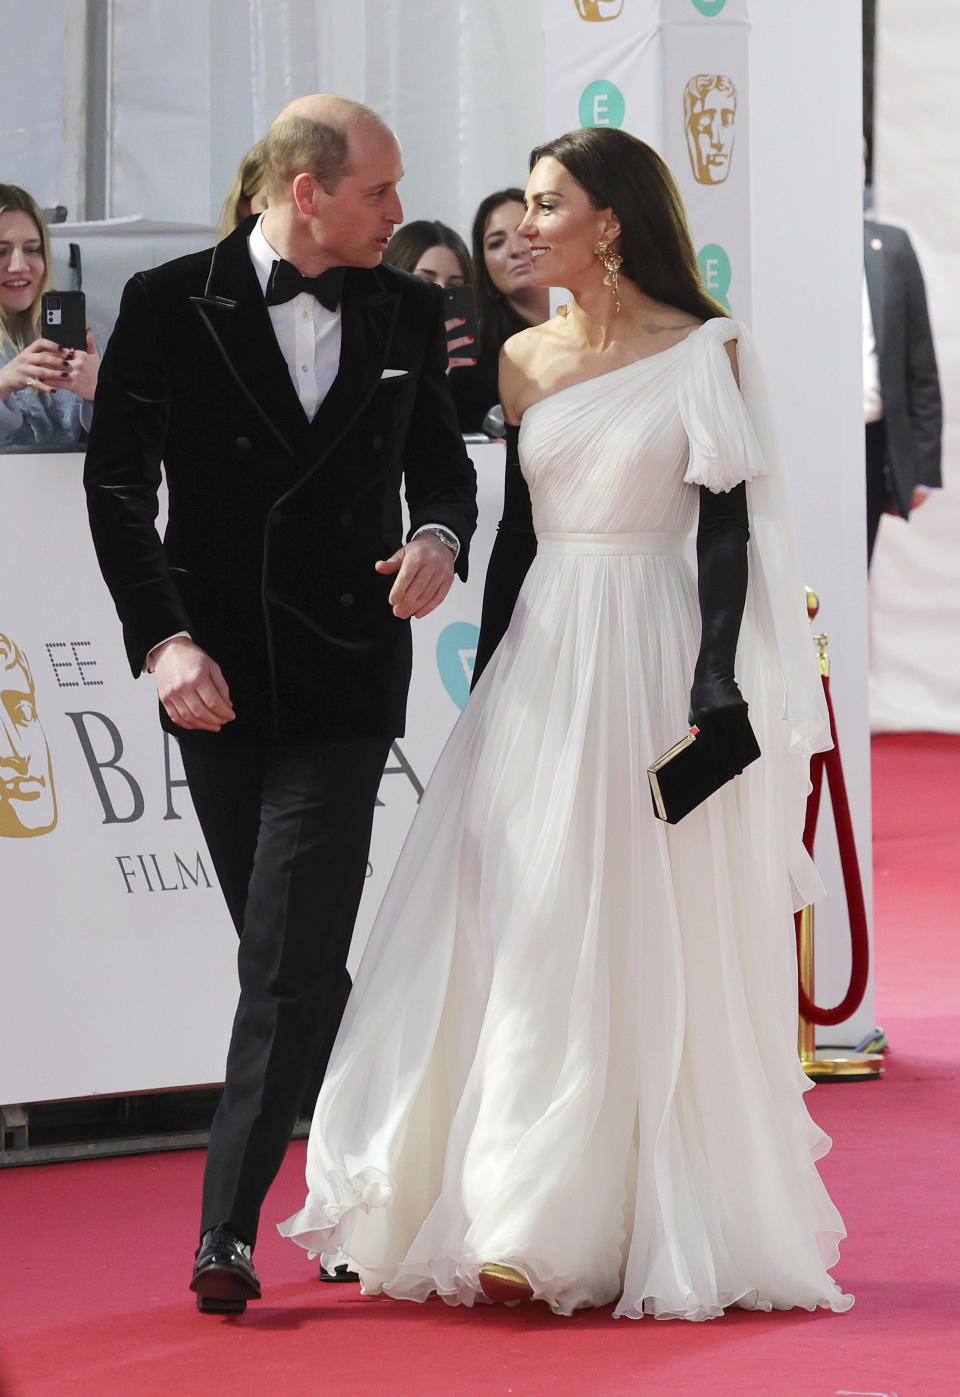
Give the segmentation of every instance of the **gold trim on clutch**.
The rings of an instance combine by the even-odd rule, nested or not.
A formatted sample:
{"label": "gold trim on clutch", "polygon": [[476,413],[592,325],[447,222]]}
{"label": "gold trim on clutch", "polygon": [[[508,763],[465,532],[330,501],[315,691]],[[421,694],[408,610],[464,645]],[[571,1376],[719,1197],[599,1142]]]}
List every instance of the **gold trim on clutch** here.
{"label": "gold trim on clutch", "polygon": [[667,815],[665,804],[657,777],[657,773],[697,739],[698,733],[692,731],[687,734],[647,769],[651,788],[658,816],[661,820],[666,821]]}

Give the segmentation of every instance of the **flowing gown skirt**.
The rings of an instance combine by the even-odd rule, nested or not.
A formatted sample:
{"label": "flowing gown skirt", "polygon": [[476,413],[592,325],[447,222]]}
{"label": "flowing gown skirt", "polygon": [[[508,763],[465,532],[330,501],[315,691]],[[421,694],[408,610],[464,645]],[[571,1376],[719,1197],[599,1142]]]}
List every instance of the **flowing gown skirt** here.
{"label": "flowing gown skirt", "polygon": [[427,789],[365,954],[318,1106],[308,1152],[306,1207],[279,1229],[331,1263],[346,1260],[359,1270],[365,1291],[421,1301],[434,1291],[453,1304],[478,1299],[478,1267],[489,1261],[518,1265],[557,1313],[617,1301],[617,1315],[710,1318],[729,1305],[845,1309],[851,1302],[827,1275],[845,1230],[814,1166],[830,1144],[805,1112],[795,1038],[795,979],[790,898],[744,839],[743,802],[763,798],[763,773],[749,771],[672,829],[654,820],[644,768],[681,734],[699,631],[694,581],[681,552],[682,534],[542,537],[508,633],[456,727]]}
{"label": "flowing gown skirt", "polygon": [[[793,897],[814,895],[800,840],[809,753],[822,726],[822,693],[807,629],[782,486],[754,353],[744,328],[718,318],[670,349],[561,390],[525,411],[519,441],[539,545],[505,637],[456,725],[421,803],[367,947],[316,1110],[308,1151],[306,1207],[280,1228],[310,1251],[357,1267],[366,1292],[472,1304],[484,1262],[515,1264],[557,1313],[615,1302],[617,1315],[708,1319],[730,1305],[846,1309],[852,1302],[827,1275],[845,1230],[814,1165],[830,1144],[806,1114],[797,1050]],[[741,645],[741,679],[764,756],[673,829],[654,819],[645,768],[682,735],[700,627],[694,580],[681,549],[695,517],[698,486],[724,490],[748,480],[750,579]],[[737,338],[742,395],[724,344]]]}

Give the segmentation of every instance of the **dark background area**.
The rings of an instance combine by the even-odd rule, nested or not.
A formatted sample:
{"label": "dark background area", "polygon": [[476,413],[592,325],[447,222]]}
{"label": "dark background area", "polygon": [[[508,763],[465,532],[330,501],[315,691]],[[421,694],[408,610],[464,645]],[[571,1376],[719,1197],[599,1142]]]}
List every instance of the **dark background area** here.
{"label": "dark background area", "polygon": [[863,0],[862,11],[863,55],[863,130],[867,145],[867,159],[866,182],[869,187],[873,182],[873,120],[874,98],[874,62],[875,40],[876,0]]}

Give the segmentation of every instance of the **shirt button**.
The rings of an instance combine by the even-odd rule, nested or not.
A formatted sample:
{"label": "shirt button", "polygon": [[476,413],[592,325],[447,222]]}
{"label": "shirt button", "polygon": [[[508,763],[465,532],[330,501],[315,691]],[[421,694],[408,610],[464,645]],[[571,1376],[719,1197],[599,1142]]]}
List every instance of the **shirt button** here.
{"label": "shirt button", "polygon": [[308,364],[301,364],[300,368],[302,373],[308,373]]}
{"label": "shirt button", "polygon": [[308,319],[309,314],[304,308],[300,314],[302,319]]}
{"label": "shirt button", "polygon": [[346,592],[340,596],[340,604],[345,608],[351,608],[354,604],[355,599],[352,593]]}

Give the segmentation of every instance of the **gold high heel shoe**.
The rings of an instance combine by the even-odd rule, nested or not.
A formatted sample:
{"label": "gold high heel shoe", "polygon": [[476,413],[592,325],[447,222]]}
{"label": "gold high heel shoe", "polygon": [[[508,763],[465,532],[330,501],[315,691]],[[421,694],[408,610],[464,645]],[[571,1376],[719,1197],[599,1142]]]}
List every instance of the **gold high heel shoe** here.
{"label": "gold high heel shoe", "polygon": [[522,1272],[511,1266],[488,1263],[479,1267],[479,1280],[482,1291],[492,1301],[502,1303],[510,1301],[529,1300],[533,1298],[533,1288]]}

